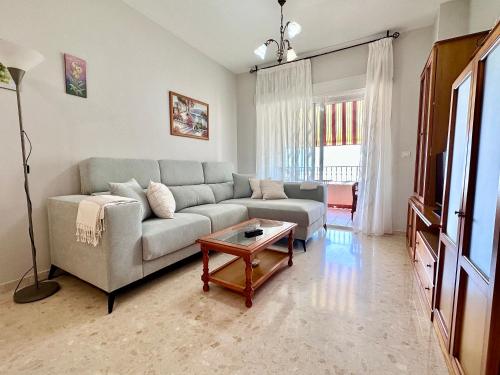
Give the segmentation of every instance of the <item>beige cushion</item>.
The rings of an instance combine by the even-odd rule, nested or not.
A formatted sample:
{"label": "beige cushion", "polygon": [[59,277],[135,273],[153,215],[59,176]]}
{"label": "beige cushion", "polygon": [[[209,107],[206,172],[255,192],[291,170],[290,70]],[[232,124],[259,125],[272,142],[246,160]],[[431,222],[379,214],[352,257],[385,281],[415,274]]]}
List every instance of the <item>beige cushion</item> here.
{"label": "beige cushion", "polygon": [[262,193],[260,183],[261,180],[253,178],[249,178],[250,185],[252,192],[251,198],[254,199],[262,199]]}
{"label": "beige cushion", "polygon": [[166,219],[170,219],[174,217],[174,213],[176,209],[176,203],[173,195],[168,187],[162,183],[158,183],[150,181],[147,191],[146,195],[150,206],[152,210],[157,217]]}
{"label": "beige cushion", "polygon": [[266,180],[260,180],[260,186],[262,194],[262,198],[265,200],[282,199],[288,199],[284,191],[284,184],[282,181]]}

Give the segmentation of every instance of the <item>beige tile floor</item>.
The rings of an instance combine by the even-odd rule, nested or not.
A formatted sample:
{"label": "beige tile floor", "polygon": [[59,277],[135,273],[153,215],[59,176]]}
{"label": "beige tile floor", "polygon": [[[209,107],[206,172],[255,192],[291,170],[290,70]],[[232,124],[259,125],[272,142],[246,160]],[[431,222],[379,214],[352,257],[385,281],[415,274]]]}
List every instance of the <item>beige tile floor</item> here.
{"label": "beige tile floor", "polygon": [[351,209],[345,209],[333,208],[329,207],[327,214],[327,224],[330,225],[344,227],[348,227],[348,228],[352,227],[351,213]]}
{"label": "beige tile floor", "polygon": [[[283,270],[257,291],[252,309],[247,309],[241,296],[213,285],[209,293],[204,294],[201,289],[201,259],[197,258],[117,297],[115,311],[110,315],[106,315],[106,297],[102,292],[71,276],[59,276],[62,289],[55,295],[38,303],[16,306],[7,292],[0,295],[0,374],[307,374],[447,374],[446,367],[430,322],[423,316],[402,235],[377,238],[359,236],[347,231],[330,230],[327,234],[321,233],[309,242],[307,254],[296,250],[294,266]],[[220,264],[228,258],[224,254],[212,257],[212,265]]]}

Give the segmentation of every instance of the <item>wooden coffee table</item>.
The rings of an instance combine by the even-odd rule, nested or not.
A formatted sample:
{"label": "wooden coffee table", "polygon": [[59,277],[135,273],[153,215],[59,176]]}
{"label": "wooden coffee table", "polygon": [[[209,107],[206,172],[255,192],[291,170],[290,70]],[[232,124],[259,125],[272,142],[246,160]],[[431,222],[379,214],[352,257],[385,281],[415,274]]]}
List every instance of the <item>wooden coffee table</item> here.
{"label": "wooden coffee table", "polygon": [[[209,292],[209,282],[217,284],[244,295],[246,299],[246,306],[251,308],[254,291],[273,275],[286,265],[293,266],[293,237],[295,228],[298,224],[293,223],[260,219],[252,219],[198,239],[203,255],[203,273],[201,278],[203,282],[203,288],[204,292]],[[209,250],[235,255],[235,258],[209,273]],[[268,247],[285,237],[288,237],[288,252],[282,252]],[[255,225],[264,231],[262,235],[252,238],[246,238],[244,232]],[[253,259],[258,259],[259,264],[253,268],[252,263]]]}

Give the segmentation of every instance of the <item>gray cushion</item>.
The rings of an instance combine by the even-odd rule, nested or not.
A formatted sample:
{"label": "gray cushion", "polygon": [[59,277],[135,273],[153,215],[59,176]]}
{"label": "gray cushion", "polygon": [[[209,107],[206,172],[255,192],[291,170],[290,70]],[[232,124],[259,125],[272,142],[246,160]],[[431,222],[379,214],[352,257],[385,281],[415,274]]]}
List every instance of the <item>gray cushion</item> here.
{"label": "gray cushion", "polygon": [[144,221],[142,224],[142,236],[143,260],[152,260],[174,252],[195,243],[197,239],[210,233],[210,221],[207,217],[199,215],[184,213],[175,213],[173,219],[162,219],[156,218]]}
{"label": "gray cushion", "polygon": [[188,185],[184,186],[170,186],[169,188],[174,196],[176,203],[176,212],[177,212],[185,208],[198,205],[215,203],[215,197],[213,192],[211,188],[207,185]]}
{"label": "gray cushion", "polygon": [[208,184],[217,183],[227,182],[232,181],[232,173],[234,170],[233,165],[229,162],[203,162],[204,182]]}
{"label": "gray cushion", "polygon": [[134,177],[142,188],[147,188],[149,181],[160,182],[160,169],[156,160],[142,159],[97,158],[91,158],[81,161],[79,165],[82,194],[91,194],[95,192],[108,191],[108,182],[125,182]]}
{"label": "gray cushion", "polygon": [[303,199],[269,200],[263,200],[247,198],[240,198],[223,201],[219,204],[240,204],[247,207],[250,218],[259,218],[286,221],[296,223],[300,226],[308,226],[319,219],[322,219],[325,211],[325,204],[316,201]]}
{"label": "gray cushion", "polygon": [[152,215],[152,212],[145,192],[142,188],[134,178],[133,178],[127,182],[109,182],[109,189],[112,195],[114,195],[131,198],[136,200],[140,202],[141,206],[142,220],[144,220]]}
{"label": "gray cushion", "polygon": [[208,185],[212,190],[214,194],[216,203],[221,202],[219,201],[231,199],[233,198],[233,182],[226,182],[224,183],[220,183],[210,184]]}
{"label": "gray cushion", "polygon": [[252,175],[248,175],[240,174],[233,173],[232,175],[234,184],[234,190],[233,192],[234,198],[244,198],[251,197],[252,193],[252,191],[249,180],[250,177],[254,177]]}
{"label": "gray cushion", "polygon": [[184,213],[190,213],[202,215],[207,217],[210,219],[211,223],[212,232],[214,232],[242,222],[248,219],[248,215],[247,208],[241,205],[225,204],[208,204],[187,208],[181,211]]}
{"label": "gray cushion", "polygon": [[202,163],[198,161],[174,160],[159,160],[159,167],[161,174],[161,182],[168,186],[189,185],[204,184],[204,177]]}

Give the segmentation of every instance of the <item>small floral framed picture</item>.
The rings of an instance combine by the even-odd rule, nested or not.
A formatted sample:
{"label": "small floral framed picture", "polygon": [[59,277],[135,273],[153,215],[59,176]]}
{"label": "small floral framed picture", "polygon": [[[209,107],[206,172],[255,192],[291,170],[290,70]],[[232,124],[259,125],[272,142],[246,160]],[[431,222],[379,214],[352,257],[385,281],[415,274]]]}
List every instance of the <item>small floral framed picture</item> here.
{"label": "small floral framed picture", "polygon": [[74,95],[80,97],[87,98],[87,92],[86,61],[82,59],[68,54],[64,54],[65,70],[65,86],[67,94]]}

